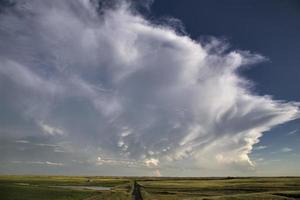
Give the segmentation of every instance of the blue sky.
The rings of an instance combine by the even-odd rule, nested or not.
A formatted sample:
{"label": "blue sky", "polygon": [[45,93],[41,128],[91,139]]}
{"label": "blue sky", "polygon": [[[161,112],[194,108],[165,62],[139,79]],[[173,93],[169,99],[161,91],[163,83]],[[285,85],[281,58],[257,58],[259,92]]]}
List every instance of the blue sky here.
{"label": "blue sky", "polygon": [[299,113],[300,91],[297,83],[300,78],[299,58],[300,40],[300,4],[296,1],[194,1],[122,1],[56,0],[49,2],[38,0],[21,0],[17,1],[4,1],[0,5],[0,146],[2,153],[0,159],[0,174],[56,174],[79,175],[138,175],[161,176],[260,176],[299,175],[300,160],[298,143],[300,139]]}
{"label": "blue sky", "polygon": [[175,1],[171,4],[166,1],[155,1],[150,12],[155,16],[171,16],[180,19],[184,25],[185,29],[190,36],[195,39],[212,36],[227,40],[233,49],[237,48],[259,53],[270,59],[270,61],[261,63],[244,71],[243,75],[254,81],[256,85],[255,91],[261,94],[269,94],[279,99],[298,101],[300,100],[300,91],[295,81],[299,79],[300,74],[299,69],[300,61],[297,55],[300,49],[299,38],[300,27],[299,22],[300,15],[299,13],[300,5],[298,1],[263,1],[253,0],[247,1],[229,0],[220,2],[215,0],[209,1],[202,1],[192,0],[188,3],[180,1]]}

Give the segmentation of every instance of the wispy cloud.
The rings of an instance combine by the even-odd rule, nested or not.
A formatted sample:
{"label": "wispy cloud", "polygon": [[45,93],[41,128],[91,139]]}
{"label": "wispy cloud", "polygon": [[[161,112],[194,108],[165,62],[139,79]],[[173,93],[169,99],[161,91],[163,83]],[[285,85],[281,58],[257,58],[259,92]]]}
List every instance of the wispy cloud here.
{"label": "wispy cloud", "polygon": [[64,131],[62,129],[51,126],[41,121],[41,122],[38,123],[44,133],[50,135],[54,136],[55,135],[65,135]]}
{"label": "wispy cloud", "polygon": [[63,163],[59,163],[47,161],[12,161],[12,163],[17,164],[27,164],[36,165],[40,165],[55,166],[64,166],[64,164]]}
{"label": "wispy cloud", "polygon": [[266,160],[263,158],[259,158],[254,161],[258,162],[262,162]]}
{"label": "wispy cloud", "polygon": [[269,162],[280,162],[282,160],[278,159],[273,159],[269,160]]}
{"label": "wispy cloud", "polygon": [[157,167],[159,164],[159,160],[154,158],[149,158],[151,159],[147,159],[143,162],[145,162],[146,166],[151,167]]}
{"label": "wispy cloud", "polygon": [[31,143],[29,141],[25,140],[17,140],[14,142],[19,143],[26,144]]}
{"label": "wispy cloud", "polygon": [[294,150],[288,147],[285,147],[281,149],[281,152],[286,153],[293,151]]}
{"label": "wispy cloud", "polygon": [[260,146],[254,147],[253,150],[262,150],[268,148],[267,146],[262,145]]}
{"label": "wispy cloud", "polygon": [[37,161],[35,162],[28,162],[26,163],[35,164],[42,165],[57,166],[63,166],[64,164],[63,163],[59,163],[47,161],[43,162],[41,161]]}
{"label": "wispy cloud", "polygon": [[156,169],[153,173],[153,177],[154,176],[160,177],[161,175],[161,174],[160,170]]}
{"label": "wispy cloud", "polygon": [[298,131],[298,129],[294,129],[296,130],[293,130],[287,133],[288,136],[296,135]]}

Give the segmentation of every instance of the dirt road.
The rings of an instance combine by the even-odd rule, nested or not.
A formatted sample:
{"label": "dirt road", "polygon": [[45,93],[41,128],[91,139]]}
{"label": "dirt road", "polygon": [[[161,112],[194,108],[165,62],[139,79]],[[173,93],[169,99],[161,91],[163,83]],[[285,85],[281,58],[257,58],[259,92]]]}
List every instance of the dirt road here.
{"label": "dirt road", "polygon": [[140,186],[141,187],[136,181],[134,181],[132,193],[132,200],[143,200],[140,190]]}

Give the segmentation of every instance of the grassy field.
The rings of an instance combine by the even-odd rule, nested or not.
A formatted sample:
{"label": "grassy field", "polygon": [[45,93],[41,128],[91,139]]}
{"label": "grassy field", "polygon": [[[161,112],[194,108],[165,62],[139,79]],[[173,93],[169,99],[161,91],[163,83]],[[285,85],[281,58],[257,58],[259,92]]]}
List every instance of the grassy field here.
{"label": "grassy field", "polygon": [[[263,199],[267,200],[294,199],[300,199],[300,178],[283,178],[192,178],[167,178],[109,177],[89,177],[75,176],[71,177],[65,176],[0,176],[0,199],[7,200],[75,200],[127,200],[131,199],[130,195],[133,180],[137,180],[137,184],[141,185],[141,190],[144,200],[179,200],[230,199],[236,200],[241,199]],[[54,186],[98,186],[111,187],[110,191],[101,191],[81,189],[71,189],[52,187]]]}
{"label": "grassy field", "polygon": [[[109,199],[114,200],[126,200],[130,199],[131,183],[130,179],[122,178],[96,177],[79,177],[57,176],[0,176],[0,199],[3,200],[72,200],[105,200]],[[52,187],[55,186],[97,186],[112,187],[112,189],[108,191],[101,191],[82,189],[71,189]]]}
{"label": "grassy field", "polygon": [[216,179],[175,179],[153,180],[142,180],[138,182],[143,186],[142,192],[145,200],[178,200],[187,199],[191,200],[210,199],[234,199],[270,199],[274,200],[285,199],[300,199],[300,178],[227,178],[223,179],[220,178]]}

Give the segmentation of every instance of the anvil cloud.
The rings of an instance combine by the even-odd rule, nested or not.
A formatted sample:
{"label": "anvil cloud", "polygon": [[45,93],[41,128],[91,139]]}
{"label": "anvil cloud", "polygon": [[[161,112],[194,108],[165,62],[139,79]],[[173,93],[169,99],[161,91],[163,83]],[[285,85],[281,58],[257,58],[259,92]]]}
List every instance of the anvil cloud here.
{"label": "anvil cloud", "polygon": [[61,145],[61,152],[68,152],[63,158],[54,157],[50,158],[36,155],[36,159],[26,162],[36,162],[61,163],[68,162],[67,155],[75,155],[85,163],[94,164],[99,168],[105,165],[112,165],[142,167],[154,170],[170,166],[191,168],[196,167],[213,169],[237,167],[249,168],[255,167],[248,155],[263,133],[275,126],[299,117],[299,108],[297,103],[274,100],[269,96],[258,96],[251,91],[251,82],[240,76],[238,70],[245,66],[265,61],[263,56],[245,51],[229,51],[223,43],[215,39],[205,43],[193,40],[187,35],[178,34],[175,29],[165,25],[155,24],[135,12],[128,3],[122,3],[112,8],[100,8],[96,1],[80,0],[54,0],[50,1],[34,0],[21,0],[2,9],[0,15],[0,105],[1,111],[0,133],[2,138],[24,140],[41,137],[48,141],[64,141],[68,145]]}

